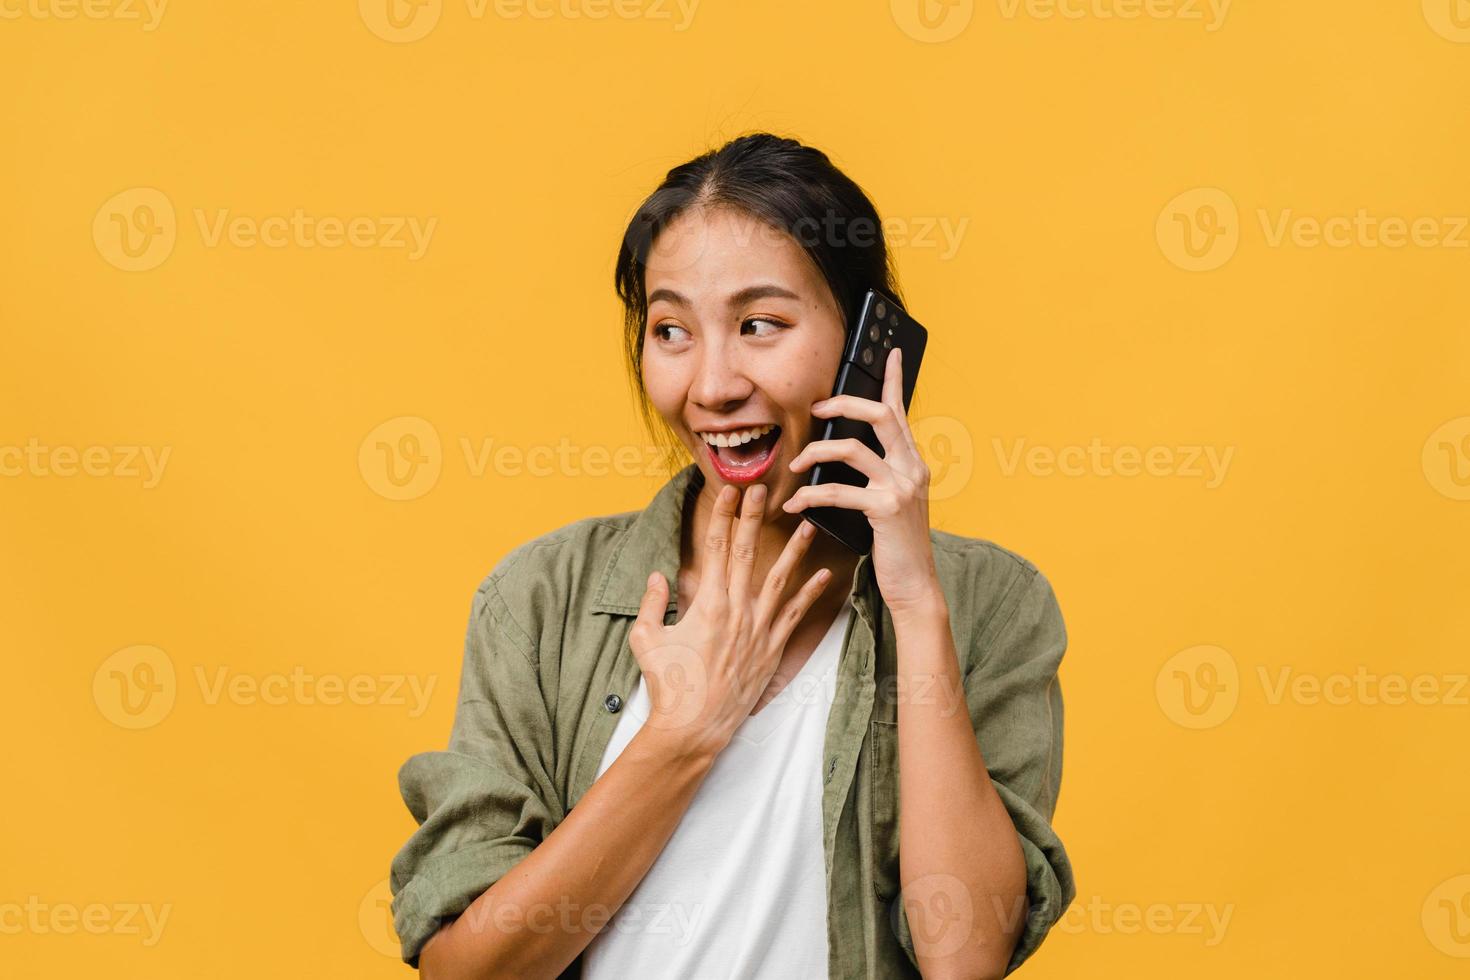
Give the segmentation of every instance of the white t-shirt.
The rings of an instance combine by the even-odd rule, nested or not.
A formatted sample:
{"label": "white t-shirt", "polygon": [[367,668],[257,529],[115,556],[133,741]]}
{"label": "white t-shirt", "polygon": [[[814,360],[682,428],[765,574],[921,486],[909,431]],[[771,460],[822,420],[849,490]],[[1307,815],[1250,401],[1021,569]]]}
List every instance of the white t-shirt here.
{"label": "white t-shirt", "polygon": [[[836,668],[852,609],[848,600],[798,674],[772,700],[742,723],[705,777],[667,845],[625,903],[584,953],[583,975],[586,980],[767,980],[820,980],[828,975],[827,911],[822,808],[824,738],[836,684]],[[627,703],[602,758],[598,776],[608,769],[647,718],[650,702],[643,679]]]}

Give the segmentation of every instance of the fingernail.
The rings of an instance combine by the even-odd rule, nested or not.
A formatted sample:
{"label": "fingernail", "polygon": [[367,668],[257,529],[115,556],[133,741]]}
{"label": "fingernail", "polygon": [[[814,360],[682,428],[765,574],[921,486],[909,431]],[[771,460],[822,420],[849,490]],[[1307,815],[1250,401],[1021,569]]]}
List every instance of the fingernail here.
{"label": "fingernail", "polygon": [[819,583],[824,583],[831,578],[831,573],[829,569],[823,568],[817,573],[817,579]]}
{"label": "fingernail", "polygon": [[803,521],[799,530],[803,538],[810,538],[813,534],[815,529],[813,524],[808,521]]}

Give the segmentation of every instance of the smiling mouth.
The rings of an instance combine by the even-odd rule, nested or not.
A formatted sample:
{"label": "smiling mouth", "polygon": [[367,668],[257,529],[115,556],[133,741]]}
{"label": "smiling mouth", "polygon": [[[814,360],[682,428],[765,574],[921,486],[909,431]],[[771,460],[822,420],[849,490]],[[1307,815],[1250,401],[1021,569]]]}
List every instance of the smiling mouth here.
{"label": "smiling mouth", "polygon": [[774,460],[781,433],[780,426],[771,424],[731,433],[697,433],[705,443],[711,459],[721,477],[727,482],[744,483],[757,479],[767,471]]}

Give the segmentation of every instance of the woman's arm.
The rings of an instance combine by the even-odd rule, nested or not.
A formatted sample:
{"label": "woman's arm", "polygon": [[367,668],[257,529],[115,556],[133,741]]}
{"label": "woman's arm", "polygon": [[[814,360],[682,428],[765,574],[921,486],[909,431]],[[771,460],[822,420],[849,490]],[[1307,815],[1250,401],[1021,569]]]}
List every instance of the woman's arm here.
{"label": "woman's arm", "polygon": [[686,747],[662,731],[645,725],[543,842],[480,896],[460,916],[431,937],[420,954],[420,975],[427,980],[475,980],[510,977],[555,979],[583,951],[627,899],[664,848],[713,762],[716,754]]}
{"label": "woman's arm", "polygon": [[[928,511],[929,472],[908,423],[902,393],[902,353],[896,346],[888,355],[881,401],[839,395],[813,404],[811,413],[819,419],[838,416],[871,423],[885,451],[881,457],[857,439],[825,440],[807,444],[789,466],[799,473],[820,462],[843,461],[869,478],[865,488],[831,484],[801,487],[783,506],[790,513],[816,506],[846,507],[865,513],[873,529],[872,567],[898,641],[895,678],[903,695],[898,708],[901,914],[907,916],[915,962],[926,979],[1005,977],[1023,935],[1032,938],[1019,952],[1027,955],[1071,897],[1071,876],[1059,843],[1053,847],[1060,873],[1037,844],[1025,841],[980,751],[980,726],[993,726],[1001,771],[1030,778],[1060,759],[1060,711],[1038,717],[1026,710],[1038,695],[1049,708],[1055,669],[1066,641],[1054,605],[1038,601],[1050,588],[1040,579],[1032,611],[1046,624],[990,658],[1003,674],[997,679],[976,669],[962,675],[932,548]],[[991,699],[978,687],[979,715],[972,720],[966,683],[986,684],[993,680],[1027,692],[1025,700],[990,705]],[[1037,896],[1031,896],[1028,853],[1036,854]],[[1019,797],[1016,805],[1035,822],[1044,819]],[[1035,897],[1041,912],[1033,916],[1027,902]]]}
{"label": "woman's arm", "polygon": [[1027,915],[1027,868],[1016,828],[991,779],[971,723],[945,601],[936,583],[930,606],[893,613],[897,647],[898,733],[900,784],[900,881],[916,957],[925,980],[1004,977]]}

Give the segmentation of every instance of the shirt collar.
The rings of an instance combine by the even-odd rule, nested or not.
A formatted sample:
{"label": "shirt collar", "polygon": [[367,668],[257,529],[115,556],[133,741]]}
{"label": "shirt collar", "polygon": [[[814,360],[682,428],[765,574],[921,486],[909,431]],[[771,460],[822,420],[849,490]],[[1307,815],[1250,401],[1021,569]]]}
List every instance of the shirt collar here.
{"label": "shirt collar", "polygon": [[[592,607],[597,612],[634,616],[638,611],[651,571],[660,571],[671,586],[666,613],[675,610],[682,528],[686,502],[704,486],[703,473],[696,464],[690,463],[672,477],[630,524],[608,558]],[[850,594],[855,609],[870,629],[876,633],[875,615],[880,599],[872,571],[871,555],[861,557],[854,570]]]}

